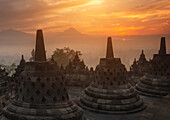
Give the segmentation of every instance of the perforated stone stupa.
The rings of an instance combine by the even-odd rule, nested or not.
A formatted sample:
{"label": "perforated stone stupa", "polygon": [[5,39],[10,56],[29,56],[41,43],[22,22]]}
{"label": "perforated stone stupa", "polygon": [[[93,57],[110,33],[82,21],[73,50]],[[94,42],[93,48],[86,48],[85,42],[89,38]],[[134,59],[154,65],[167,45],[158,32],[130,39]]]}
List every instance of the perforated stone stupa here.
{"label": "perforated stone stupa", "polygon": [[136,91],[133,89],[129,83],[127,76],[127,71],[125,67],[121,62],[120,58],[115,58],[114,55],[113,50],[111,37],[108,38],[107,47],[106,58],[101,58],[100,61],[99,65],[97,65],[94,75],[95,76],[94,80],[90,86],[85,89],[84,94],[80,100],[80,106],[81,106],[85,109],[96,112],[112,114],[116,114],[131,113],[143,110],[145,106],[142,99],[138,96]]}
{"label": "perforated stone stupa", "polygon": [[136,60],[136,58],[130,68],[130,72],[133,74],[135,74],[139,76],[144,75],[146,73],[148,65],[148,61],[146,59],[144,52],[144,50],[142,50],[142,52],[139,58],[139,60]]}
{"label": "perforated stone stupa", "polygon": [[135,59],[133,63],[130,68],[129,74],[130,78],[130,82],[134,87],[136,85],[145,74],[147,72],[148,66],[148,61],[146,59],[144,52],[144,50],[142,50],[142,52],[138,60]]}
{"label": "perforated stone stupa", "polygon": [[18,78],[19,77],[21,72],[24,71],[25,64],[26,62],[23,55],[22,54],[22,59],[21,57],[20,63],[15,70],[16,71],[14,75],[14,76],[17,80]]}
{"label": "perforated stone stupa", "polygon": [[24,70],[26,61],[25,60],[23,54],[19,64],[15,70],[15,72],[11,78],[11,80],[10,85],[12,86],[10,86],[12,90],[12,98],[16,97],[15,96],[17,87],[16,87],[18,84],[19,77],[20,75]]}
{"label": "perforated stone stupa", "polygon": [[76,52],[76,54],[73,60],[70,60],[68,65],[66,67],[66,78],[67,78],[69,82],[68,83],[69,86],[79,86],[84,87],[84,86],[86,87],[90,85],[92,77],[91,78],[91,73],[92,73],[85,64],[83,60],[80,59],[78,52]]}
{"label": "perforated stone stupa", "polygon": [[161,39],[161,43],[159,53],[154,55],[153,59],[149,62],[148,70],[146,76],[143,77],[141,81],[141,82],[136,85],[136,88],[140,94],[153,97],[162,97],[168,95],[166,94],[170,94],[170,54],[167,54],[166,51],[166,44],[165,37],[162,37]]}
{"label": "perforated stone stupa", "polygon": [[35,57],[35,61],[33,62],[27,62],[25,66],[25,70],[20,74],[19,83],[15,100],[9,105],[4,109],[2,120],[84,120],[82,110],[74,104],[73,103],[69,98],[65,80],[62,73],[58,68],[55,62],[47,62],[46,59],[45,49],[42,30],[38,30],[37,33],[36,44]]}

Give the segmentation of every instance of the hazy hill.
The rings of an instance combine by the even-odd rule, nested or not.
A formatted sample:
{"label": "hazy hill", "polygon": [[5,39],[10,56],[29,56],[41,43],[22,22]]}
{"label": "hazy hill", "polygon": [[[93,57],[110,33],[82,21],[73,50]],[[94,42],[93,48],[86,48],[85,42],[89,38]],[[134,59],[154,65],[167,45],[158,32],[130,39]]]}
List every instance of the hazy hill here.
{"label": "hazy hill", "polygon": [[31,34],[26,33],[19,31],[11,29],[7,29],[9,30],[1,31],[0,34],[0,41],[1,45],[11,45],[9,46],[18,45],[28,45],[28,46],[32,45],[34,38],[35,37]]}
{"label": "hazy hill", "polygon": [[[56,46],[63,44],[66,46],[68,46],[70,45],[74,47],[80,46],[80,48],[86,47],[89,48],[93,47],[94,48],[99,48],[103,46],[106,42],[106,40],[107,36],[92,36],[84,34],[80,32],[74,28],[70,28],[62,32],[54,33],[49,34],[51,33],[44,34],[45,38],[45,41],[47,45],[51,45]],[[115,49],[151,49],[158,49],[159,47],[160,38],[163,36],[167,37],[166,38],[167,44],[170,45],[170,35],[130,35],[128,36],[112,36]],[[34,45],[35,41],[35,35],[31,34],[25,33],[24,32],[11,29],[7,29],[9,30],[1,31],[0,34],[0,46],[5,45],[15,46],[18,45],[30,46]]]}
{"label": "hazy hill", "polygon": [[[55,49],[56,48],[62,48],[67,46],[73,49],[82,51],[83,55],[82,57],[83,57],[87,65],[91,66],[95,66],[99,62],[99,58],[104,57],[105,57],[106,41],[106,40],[108,36],[91,36],[80,32],[74,28],[70,28],[62,32],[45,33],[47,32],[45,30],[44,33],[45,41],[46,45],[47,55],[50,56]],[[141,53],[141,50],[144,49],[147,59],[152,58],[153,54],[158,52],[161,37],[164,36],[166,37],[167,47],[168,50],[170,50],[170,35],[130,35],[128,36],[112,36],[113,40],[113,48],[114,46],[115,57],[119,57],[121,58],[123,63],[128,67],[129,67],[131,63],[132,63],[134,58],[138,58]],[[28,58],[29,58],[31,50],[34,48],[35,40],[35,35],[26,33],[19,31],[10,29],[0,32],[0,58],[6,58],[2,60],[5,61],[10,61],[11,57],[7,60],[7,56],[11,56],[14,55],[15,59],[17,57],[19,61],[20,59],[20,55],[23,54]]]}

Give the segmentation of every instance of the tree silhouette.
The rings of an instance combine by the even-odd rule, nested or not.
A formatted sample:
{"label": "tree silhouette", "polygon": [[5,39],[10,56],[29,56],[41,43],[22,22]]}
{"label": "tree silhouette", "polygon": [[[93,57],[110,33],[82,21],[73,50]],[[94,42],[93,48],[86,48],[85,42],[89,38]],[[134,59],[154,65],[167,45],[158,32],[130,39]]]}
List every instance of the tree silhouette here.
{"label": "tree silhouette", "polygon": [[80,51],[76,51],[72,49],[69,48],[69,47],[65,47],[61,49],[57,48],[56,49],[53,53],[53,55],[52,55],[54,60],[56,61],[58,65],[63,65],[65,67],[69,62],[69,60],[73,60],[76,54],[76,52],[80,55],[82,55]]}

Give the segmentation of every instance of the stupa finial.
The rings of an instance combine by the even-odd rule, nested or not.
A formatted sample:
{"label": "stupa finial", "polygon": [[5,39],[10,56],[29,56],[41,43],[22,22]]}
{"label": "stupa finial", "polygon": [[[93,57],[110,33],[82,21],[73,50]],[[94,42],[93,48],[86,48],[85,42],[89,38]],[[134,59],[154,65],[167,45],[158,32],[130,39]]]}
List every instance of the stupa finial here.
{"label": "stupa finial", "polygon": [[46,55],[44,41],[43,35],[43,31],[41,30],[37,30],[36,41],[35,56],[35,61],[46,61]]}
{"label": "stupa finial", "polygon": [[112,38],[110,37],[108,37],[107,41],[107,45],[106,58],[114,58],[113,50],[112,43]]}
{"label": "stupa finial", "polygon": [[166,54],[166,44],[165,37],[162,37],[161,40],[160,48],[159,53],[160,54]]}

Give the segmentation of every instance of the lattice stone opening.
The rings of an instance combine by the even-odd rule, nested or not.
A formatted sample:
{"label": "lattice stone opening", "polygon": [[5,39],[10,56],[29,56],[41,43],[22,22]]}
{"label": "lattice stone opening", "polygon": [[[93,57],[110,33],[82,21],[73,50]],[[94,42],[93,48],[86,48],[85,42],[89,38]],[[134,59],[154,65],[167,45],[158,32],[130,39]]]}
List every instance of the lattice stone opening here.
{"label": "lattice stone opening", "polygon": [[41,87],[43,88],[47,86],[43,83],[41,83]]}
{"label": "lattice stone opening", "polygon": [[23,95],[22,100],[23,101],[25,101],[25,97]]}
{"label": "lattice stone opening", "polygon": [[30,101],[33,102],[34,102],[34,98],[35,97],[31,96]]}
{"label": "lattice stone opening", "polygon": [[30,92],[30,90],[28,88],[26,91],[26,94],[29,94]]}
{"label": "lattice stone opening", "polygon": [[36,95],[39,95],[40,93],[40,91],[38,90],[36,90]]}
{"label": "lattice stone opening", "polygon": [[62,96],[62,101],[65,101],[65,96]]}
{"label": "lattice stone opening", "polygon": [[49,82],[50,80],[50,78],[48,78],[45,80]]}
{"label": "lattice stone opening", "polygon": [[39,77],[35,80],[38,82],[42,81],[41,80]]}
{"label": "lattice stone opening", "polygon": [[54,79],[57,81],[60,79],[57,77]]}
{"label": "lattice stone opening", "polygon": [[57,102],[57,98],[55,96],[53,99],[53,102]]}
{"label": "lattice stone opening", "polygon": [[35,87],[35,83],[33,82],[31,83],[33,88]]}
{"label": "lattice stone opening", "polygon": [[20,92],[21,94],[22,90],[20,87]]}
{"label": "lattice stone opening", "polygon": [[47,90],[47,95],[50,96],[51,96],[51,94],[50,90]]}
{"label": "lattice stone opening", "polygon": [[42,103],[44,104],[46,102],[46,98],[44,96],[41,100]]}
{"label": "lattice stone opening", "polygon": [[27,80],[29,80],[30,82],[31,78],[29,76]]}
{"label": "lattice stone opening", "polygon": [[26,85],[24,81],[23,85],[25,88]]}
{"label": "lattice stone opening", "polygon": [[51,83],[53,84],[51,85],[53,89],[56,88],[56,84],[55,83]]}
{"label": "lattice stone opening", "polygon": [[111,82],[110,84],[112,87],[113,83],[113,82]]}

